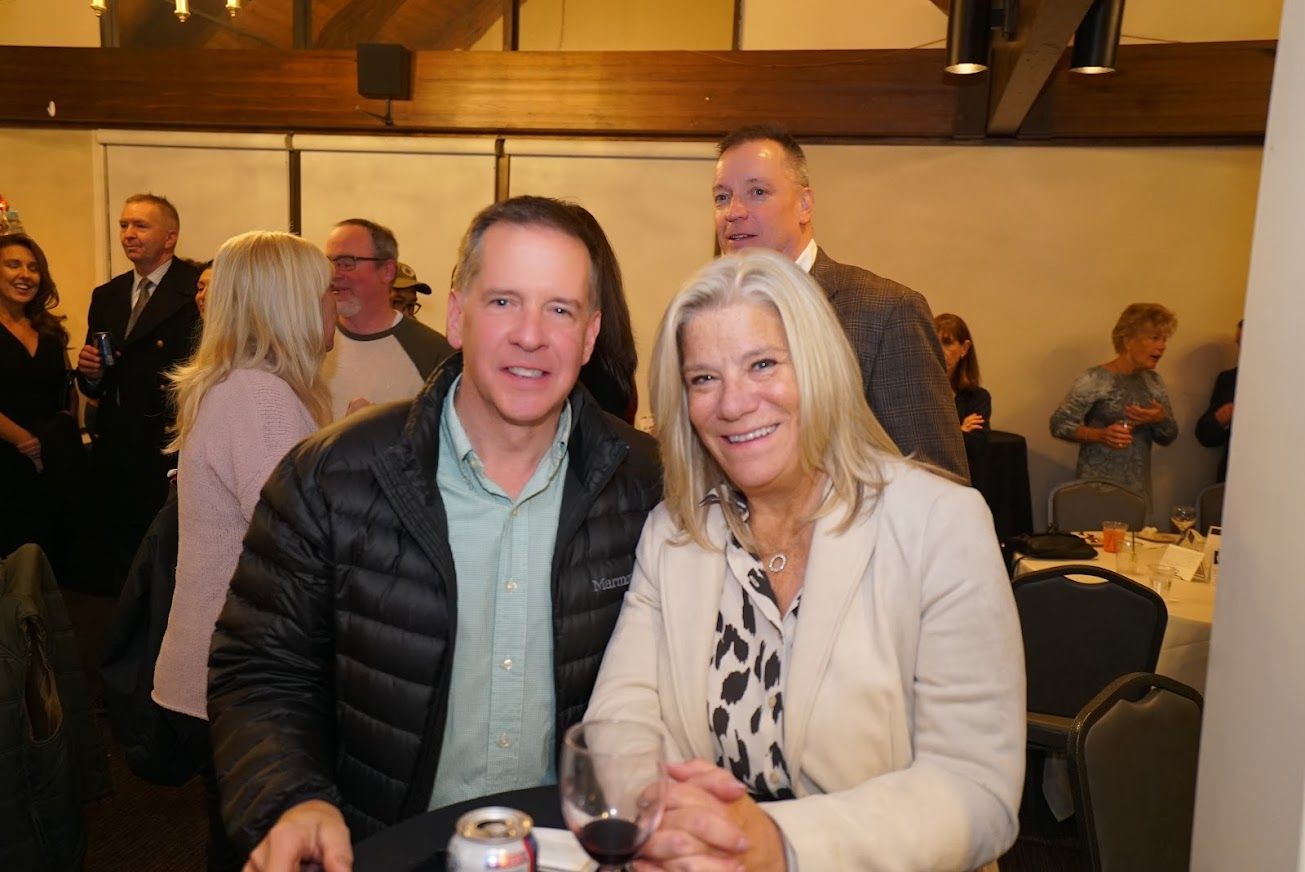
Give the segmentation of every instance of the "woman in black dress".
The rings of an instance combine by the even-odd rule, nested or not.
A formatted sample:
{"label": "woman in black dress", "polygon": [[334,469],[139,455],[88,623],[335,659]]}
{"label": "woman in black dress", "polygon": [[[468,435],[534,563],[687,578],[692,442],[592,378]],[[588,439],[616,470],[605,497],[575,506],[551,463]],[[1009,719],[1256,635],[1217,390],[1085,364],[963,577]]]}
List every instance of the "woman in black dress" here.
{"label": "woman in black dress", "polygon": [[70,390],[66,350],[69,335],[62,325],[64,317],[51,312],[60,300],[44,254],[35,241],[23,234],[0,235],[0,495],[0,558],[25,542],[36,542],[44,548],[58,571],[65,555],[58,542],[69,537],[55,528],[62,507],[69,505],[79,478],[80,442],[77,425],[75,393]]}
{"label": "woman in black dress", "polygon": [[972,480],[978,487],[987,468],[987,452],[991,413],[991,397],[988,391],[980,386],[980,374],[977,356],[968,325],[956,314],[945,313],[934,317],[935,328],[942,346],[948,377],[954,394],[958,418],[964,440]]}

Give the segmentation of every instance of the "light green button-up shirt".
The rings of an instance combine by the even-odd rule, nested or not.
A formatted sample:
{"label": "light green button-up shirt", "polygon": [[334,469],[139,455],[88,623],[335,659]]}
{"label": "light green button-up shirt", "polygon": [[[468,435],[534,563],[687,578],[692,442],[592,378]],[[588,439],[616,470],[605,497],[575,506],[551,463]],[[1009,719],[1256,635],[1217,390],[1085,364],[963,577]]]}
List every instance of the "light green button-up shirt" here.
{"label": "light green button-up shirt", "polygon": [[453,406],[461,376],[446,396],[441,422],[437,483],[448,516],[448,535],[457,577],[457,623],[449,703],[440,760],[428,808],[432,809],[492,793],[556,783],[554,758],[555,712],[551,602],[551,569],[568,460],[567,443],[571,427],[570,404],[563,408],[555,440],[515,501],[487,476]]}

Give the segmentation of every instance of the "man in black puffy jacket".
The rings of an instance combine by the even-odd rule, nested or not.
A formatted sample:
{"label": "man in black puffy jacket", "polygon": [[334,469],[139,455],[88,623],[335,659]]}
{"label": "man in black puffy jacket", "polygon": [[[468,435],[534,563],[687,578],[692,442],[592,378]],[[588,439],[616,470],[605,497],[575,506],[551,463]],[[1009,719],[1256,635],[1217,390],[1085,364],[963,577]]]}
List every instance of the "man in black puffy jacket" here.
{"label": "man in black puffy jacket", "polygon": [[214,750],[228,832],[261,871],[297,869],[300,861],[317,861],[329,871],[348,868],[351,842],[410,816],[460,800],[554,781],[556,747],[565,729],[583,715],[632,570],[634,549],[646,515],[661,497],[660,473],[654,441],[603,412],[575,380],[593,348],[601,320],[594,269],[572,212],[553,199],[520,197],[487,208],[474,219],[462,242],[450,300],[447,338],[461,351],[438,369],[414,401],[372,407],[305,440],[279,465],[262,492],[212,645],[208,691]]}

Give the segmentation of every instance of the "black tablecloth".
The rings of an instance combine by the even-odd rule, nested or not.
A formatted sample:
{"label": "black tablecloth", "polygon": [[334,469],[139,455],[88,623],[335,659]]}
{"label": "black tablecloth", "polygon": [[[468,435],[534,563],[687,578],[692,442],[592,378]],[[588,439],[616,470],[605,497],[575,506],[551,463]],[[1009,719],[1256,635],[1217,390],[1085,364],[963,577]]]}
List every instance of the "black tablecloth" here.
{"label": "black tablecloth", "polygon": [[1032,532],[1033,524],[1028,466],[1027,443],[1022,435],[994,430],[989,433],[987,451],[978,474],[973,476],[975,485],[983,495],[992,512],[996,531],[1000,539],[1004,541],[1014,534]]}
{"label": "black tablecloth", "polygon": [[423,814],[400,823],[355,845],[354,871],[359,872],[441,872],[445,867],[446,849],[458,818],[468,811],[489,806],[504,806],[522,811],[531,816],[536,827],[565,828],[557,786],[548,786],[518,790],[472,800]]}

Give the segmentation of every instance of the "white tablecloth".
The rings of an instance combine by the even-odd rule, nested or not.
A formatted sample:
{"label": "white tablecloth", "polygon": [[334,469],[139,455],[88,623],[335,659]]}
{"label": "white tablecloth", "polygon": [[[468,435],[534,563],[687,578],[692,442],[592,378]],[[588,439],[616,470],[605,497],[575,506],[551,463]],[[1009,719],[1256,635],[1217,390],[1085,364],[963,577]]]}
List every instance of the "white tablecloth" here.
{"label": "white tablecloth", "polygon": [[[1208,662],[1214,601],[1214,587],[1208,583],[1175,581],[1167,599],[1168,621],[1157,666],[1157,672],[1187,684],[1203,693]],[[1098,565],[1117,572],[1117,555],[1097,550],[1097,558],[1089,560],[1044,560],[1022,557],[1016,563],[1014,577],[1038,570],[1074,564]],[[1138,570],[1124,574],[1141,584],[1149,586],[1148,571],[1156,562],[1164,546],[1138,540]],[[1091,577],[1078,577],[1089,582]]]}

